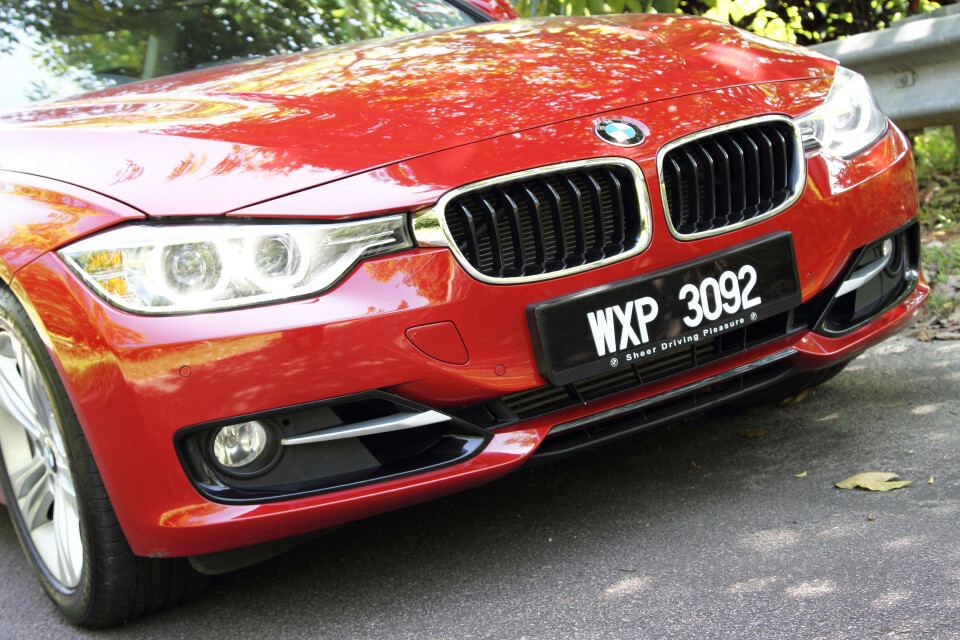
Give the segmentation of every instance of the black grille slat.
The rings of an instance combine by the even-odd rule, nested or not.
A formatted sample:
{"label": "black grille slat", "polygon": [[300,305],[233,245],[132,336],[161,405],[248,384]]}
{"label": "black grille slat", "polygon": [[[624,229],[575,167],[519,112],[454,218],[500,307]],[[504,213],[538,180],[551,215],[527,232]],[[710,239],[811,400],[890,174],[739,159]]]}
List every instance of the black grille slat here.
{"label": "black grille slat", "polygon": [[602,190],[600,186],[592,176],[587,172],[583,172],[582,177],[588,188],[588,194],[593,221],[593,254],[603,257],[603,251],[605,244],[604,221],[602,199]]}
{"label": "black grille slat", "polygon": [[745,163],[745,174],[747,178],[747,188],[745,192],[747,199],[747,208],[745,212],[749,218],[760,213],[759,205],[761,201],[760,188],[760,154],[756,143],[742,131],[738,131],[735,135],[738,142],[744,151]]}
{"label": "black grille slat", "polygon": [[731,186],[731,196],[733,200],[733,205],[732,212],[737,212],[739,218],[736,222],[742,221],[745,215],[747,205],[746,194],[747,188],[746,183],[747,179],[746,162],[744,151],[732,136],[723,136],[723,142],[733,151],[731,166],[732,172],[736,175],[732,177]]}
{"label": "black grille slat", "polygon": [[498,181],[492,186],[464,190],[446,203],[443,214],[456,249],[469,264],[483,275],[492,278],[505,278],[537,276],[596,262],[634,250],[638,245],[643,227],[642,213],[634,171],[622,164],[612,162],[586,164],[568,168],[543,169],[542,173]]}
{"label": "black grille slat", "polygon": [[502,274],[504,263],[497,213],[495,207],[485,198],[478,198],[477,201],[480,205],[482,211],[485,215],[485,224],[479,231],[484,232],[484,236],[488,239],[491,253],[491,261],[490,270],[495,273]]}
{"label": "black grille slat", "polygon": [[775,191],[774,180],[774,154],[773,145],[770,139],[759,129],[754,132],[752,137],[755,141],[758,147],[760,160],[759,167],[761,176],[759,181],[762,207],[763,213],[771,209]]}
{"label": "black grille slat", "polygon": [[530,220],[532,227],[535,251],[535,257],[534,264],[545,265],[547,260],[547,246],[546,248],[547,235],[543,225],[542,211],[540,201],[532,189],[526,185],[521,185],[522,192],[526,195],[527,201],[530,207]]}
{"label": "black grille slat", "polygon": [[[623,187],[613,171],[605,171],[604,174],[607,181],[610,185],[610,195],[612,199],[611,205],[614,212],[620,211],[624,211],[624,204]],[[625,231],[624,220],[622,216],[613,214],[613,240],[617,245],[620,251],[624,249]]]}
{"label": "black grille slat", "polygon": [[[717,198],[716,194],[717,168],[705,145],[701,145],[699,149],[702,160],[703,170],[702,193],[703,199],[702,210],[702,216],[709,220],[712,226],[716,224],[718,215],[716,207]],[[719,214],[721,217],[725,217],[725,212]]]}
{"label": "black grille slat", "polygon": [[518,272],[522,272],[524,264],[526,263],[525,250],[523,239],[523,234],[520,223],[520,214],[518,205],[516,203],[505,190],[501,189],[499,193],[510,231],[509,236],[512,243],[513,265]]}
{"label": "black grille slat", "polygon": [[562,201],[560,196],[550,183],[544,179],[540,179],[538,183],[549,198],[549,204],[551,220],[553,228],[555,252],[554,257],[559,262],[561,267],[568,254],[567,247],[567,235],[564,229],[562,206]]}
{"label": "black grille slat", "polygon": [[716,140],[710,139],[705,144],[705,151],[710,155],[715,168],[715,217],[722,218],[720,226],[727,226],[732,208],[730,158],[724,149]]}
{"label": "black grille slat", "polygon": [[572,175],[566,176],[565,185],[568,191],[571,210],[572,220],[575,232],[576,242],[575,257],[577,265],[585,263],[588,247],[588,221],[585,217],[582,199],[582,191],[576,183]]}
{"label": "black grille slat", "polygon": [[701,174],[700,167],[695,158],[691,153],[684,151],[683,156],[689,170],[686,175],[687,179],[689,194],[688,200],[690,213],[687,218],[688,223],[695,228],[700,228],[702,219],[701,214],[701,208],[702,201],[700,183],[701,185]]}
{"label": "black grille slat", "polygon": [[479,261],[479,244],[474,217],[464,203],[461,203],[459,209],[462,216],[462,220],[466,230],[464,234],[465,240],[461,246],[461,250],[466,250],[473,260]]}
{"label": "black grille slat", "polygon": [[694,233],[695,227],[691,228],[684,224],[683,216],[684,217],[683,194],[687,192],[682,186],[682,172],[679,165],[675,159],[669,155],[665,158],[664,165],[664,179],[668,195],[669,203],[669,207],[674,227],[682,233]]}
{"label": "black grille slat", "polygon": [[769,121],[761,124],[750,124],[693,139],[669,150],[660,161],[664,194],[663,204],[675,231],[682,236],[722,230],[726,227],[743,223],[776,210],[789,201],[798,190],[796,181],[801,174],[797,163],[803,161],[796,153],[796,134],[792,125],[785,121]]}
{"label": "black grille slat", "polygon": [[789,185],[789,144],[787,139],[775,128],[772,127],[768,129],[768,133],[774,142],[775,152],[774,183],[775,197],[780,197],[783,192]]}

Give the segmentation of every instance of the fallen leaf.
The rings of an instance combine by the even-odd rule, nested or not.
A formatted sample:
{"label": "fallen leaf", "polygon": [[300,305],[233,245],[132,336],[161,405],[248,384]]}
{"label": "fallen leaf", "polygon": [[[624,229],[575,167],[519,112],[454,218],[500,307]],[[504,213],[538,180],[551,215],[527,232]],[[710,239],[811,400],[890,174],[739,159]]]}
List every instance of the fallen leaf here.
{"label": "fallen leaf", "polygon": [[809,388],[802,391],[795,396],[786,398],[782,400],[778,405],[782,407],[797,404],[801,402],[814,393],[814,388]]}
{"label": "fallen leaf", "polygon": [[872,515],[868,515],[867,519],[869,520],[867,521],[875,521],[875,516]]}
{"label": "fallen leaf", "polygon": [[693,468],[697,469],[701,469],[703,468],[694,461],[691,461],[691,464]]}
{"label": "fallen leaf", "polygon": [[867,472],[854,475],[836,484],[837,487],[843,489],[852,489],[857,487],[861,481],[866,482],[885,482],[899,476],[895,473],[879,472]]}
{"label": "fallen leaf", "polygon": [[866,472],[852,476],[834,485],[842,489],[848,489],[861,488],[872,491],[888,491],[901,488],[909,485],[912,481],[890,481],[899,476],[895,473],[883,472]]}
{"label": "fallen leaf", "polygon": [[932,475],[928,480],[927,484],[934,484],[934,478]]}
{"label": "fallen leaf", "polygon": [[902,488],[912,483],[909,479],[908,481],[878,482],[860,482],[858,486],[861,488],[871,491],[878,491],[883,492]]}
{"label": "fallen leaf", "polygon": [[808,472],[806,470],[796,475],[795,476],[795,477],[800,478],[806,477]]}
{"label": "fallen leaf", "polygon": [[738,435],[748,438],[758,438],[763,436],[769,433],[769,429],[752,430],[746,429],[738,431]]}

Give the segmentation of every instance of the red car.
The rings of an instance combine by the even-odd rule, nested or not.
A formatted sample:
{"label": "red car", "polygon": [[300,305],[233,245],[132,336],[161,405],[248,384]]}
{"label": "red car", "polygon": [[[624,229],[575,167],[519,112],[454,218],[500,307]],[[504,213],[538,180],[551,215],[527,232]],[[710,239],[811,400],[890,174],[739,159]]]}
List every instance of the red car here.
{"label": "red car", "polygon": [[184,596],[202,573],[217,573],[271,553],[278,541],[465,489],[522,467],[606,443],[726,402],[787,395],[823,381],[868,347],[911,324],[929,293],[920,276],[916,183],[908,141],[881,113],[862,77],[813,52],[753,36],[723,24],[677,15],[631,15],[498,21],[516,15],[502,0],[467,5],[451,0],[393,2],[421,21],[392,31],[426,31],[195,70],[0,113],[0,368],[2,489],[23,546],[47,592],[73,623],[96,627],[126,621]]}

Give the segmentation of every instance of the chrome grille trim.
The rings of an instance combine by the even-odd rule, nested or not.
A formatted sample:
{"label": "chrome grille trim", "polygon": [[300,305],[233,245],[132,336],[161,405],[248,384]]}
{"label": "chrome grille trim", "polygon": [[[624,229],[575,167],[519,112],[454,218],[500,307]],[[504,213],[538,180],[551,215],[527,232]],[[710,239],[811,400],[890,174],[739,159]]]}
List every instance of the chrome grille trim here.
{"label": "chrome grille trim", "polygon": [[[794,204],[801,197],[806,181],[806,162],[803,144],[799,130],[792,119],[777,115],[766,115],[725,124],[691,134],[668,143],[659,150],[657,156],[657,168],[661,199],[666,221],[672,235],[678,239],[684,241],[707,237],[729,232],[763,221],[785,210]],[[719,135],[771,124],[787,125],[792,131],[792,157],[788,158],[787,194],[783,201],[776,204],[769,210],[743,220],[712,229],[691,233],[681,232],[675,225],[670,209],[671,205],[665,177],[665,164],[667,157],[671,152],[689,144]],[[727,194],[731,190],[727,187]]]}
{"label": "chrome grille trim", "polygon": [[[604,157],[563,163],[512,173],[472,183],[445,193],[436,205],[415,215],[413,221],[414,236],[420,246],[448,247],[466,272],[478,280],[492,284],[509,284],[534,282],[573,274],[596,268],[635,256],[645,250],[650,244],[652,224],[652,214],[649,195],[641,170],[637,164],[624,158]],[[632,185],[637,195],[636,207],[639,213],[637,238],[634,246],[618,254],[582,264],[543,273],[519,276],[499,277],[490,276],[477,269],[458,247],[444,214],[447,206],[464,194],[559,173],[603,167],[612,165],[624,169],[632,176]],[[544,251],[541,240],[536,239],[534,247],[538,254]],[[508,222],[512,223],[516,220],[511,216]],[[574,233],[581,232],[578,226]],[[532,219],[531,224],[539,223]],[[593,197],[592,193],[586,197]]]}

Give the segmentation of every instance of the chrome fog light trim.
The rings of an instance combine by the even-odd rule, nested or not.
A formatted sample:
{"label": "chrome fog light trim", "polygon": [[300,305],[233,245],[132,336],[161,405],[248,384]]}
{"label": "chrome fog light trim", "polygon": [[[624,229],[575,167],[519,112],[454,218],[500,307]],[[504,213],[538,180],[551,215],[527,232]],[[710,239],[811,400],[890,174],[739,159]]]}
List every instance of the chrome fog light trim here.
{"label": "chrome fog light trim", "polygon": [[858,289],[875,277],[878,274],[889,264],[893,256],[893,240],[889,238],[884,241],[882,248],[882,256],[873,262],[863,267],[849,277],[840,287],[835,295],[835,299],[847,294]]}
{"label": "chrome fog light trim", "polygon": [[289,446],[322,442],[365,436],[409,429],[447,422],[451,417],[433,410],[419,413],[404,413],[370,420],[339,427],[282,439],[280,445]]}

